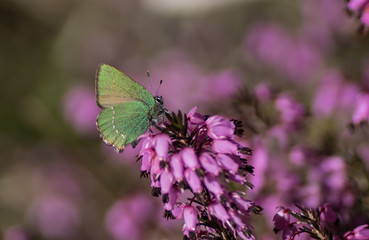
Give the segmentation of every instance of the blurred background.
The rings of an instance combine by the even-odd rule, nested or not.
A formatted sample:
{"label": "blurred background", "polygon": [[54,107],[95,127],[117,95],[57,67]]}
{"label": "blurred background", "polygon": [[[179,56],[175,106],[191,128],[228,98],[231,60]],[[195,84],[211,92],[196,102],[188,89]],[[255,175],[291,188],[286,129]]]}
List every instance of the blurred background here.
{"label": "blurred background", "polygon": [[[149,179],[140,178],[140,163],[136,162],[136,151],[128,149],[120,155],[100,140],[95,125],[95,120],[99,110],[95,104],[94,87],[96,69],[101,62],[115,66],[149,89],[154,94],[163,80],[158,94],[164,97],[166,107],[171,111],[187,112],[197,104],[202,114],[218,114],[244,121],[245,131],[244,141],[252,146],[255,155],[250,160],[255,167],[254,188],[248,195],[264,208],[264,215],[252,219],[257,239],[279,239],[273,233],[272,218],[278,205],[290,206],[297,202],[310,207],[317,207],[329,201],[341,218],[340,234],[368,221],[369,217],[368,173],[369,163],[368,129],[363,127],[350,132],[347,126],[351,121],[360,94],[369,90],[369,37],[357,33],[358,22],[345,12],[345,1],[329,0],[276,1],[260,0],[77,0],[1,0],[0,6],[0,101],[0,234],[7,240],[64,239],[114,239],[118,240],[161,239],[182,239],[182,221],[174,222],[163,219],[160,201],[151,197]],[[151,74],[152,90],[145,73],[148,69]]]}

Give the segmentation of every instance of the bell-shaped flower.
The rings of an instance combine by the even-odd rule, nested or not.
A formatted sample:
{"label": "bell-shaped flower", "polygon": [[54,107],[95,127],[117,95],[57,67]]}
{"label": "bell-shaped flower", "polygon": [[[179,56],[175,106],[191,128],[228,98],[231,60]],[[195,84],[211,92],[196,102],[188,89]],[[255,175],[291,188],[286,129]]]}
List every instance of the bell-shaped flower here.
{"label": "bell-shaped flower", "polygon": [[154,143],[154,145],[155,151],[160,160],[166,159],[168,155],[168,152],[171,141],[170,137],[166,134],[159,134],[155,136],[153,141]]}
{"label": "bell-shaped flower", "polygon": [[206,174],[203,180],[206,188],[212,193],[219,199],[222,194],[223,196],[224,191],[223,187],[220,183],[218,178],[217,178],[211,174],[207,173],[209,174]]}
{"label": "bell-shaped flower", "polygon": [[217,158],[218,162],[223,166],[223,168],[227,170],[231,173],[237,173],[239,166],[235,159],[234,159],[230,156],[226,154],[218,154],[216,158]]}
{"label": "bell-shaped flower", "polygon": [[194,170],[200,168],[200,165],[197,157],[195,152],[193,148],[185,147],[187,148],[182,149],[180,152],[181,157],[184,164],[187,168],[190,168]]}
{"label": "bell-shaped flower", "polygon": [[320,217],[321,220],[327,222],[331,223],[335,223],[338,219],[338,217],[337,215],[333,210],[330,204],[329,203],[325,203],[323,206],[319,207],[319,210],[321,214]]}
{"label": "bell-shaped flower", "polygon": [[184,223],[183,230],[184,232],[188,237],[189,233],[190,232],[195,232],[197,221],[198,223],[197,216],[198,214],[196,208],[188,205],[184,207],[183,212]]}
{"label": "bell-shaped flower", "polygon": [[182,181],[184,176],[184,169],[182,160],[179,154],[173,154],[170,160],[169,164],[173,175],[175,180],[178,182]]}
{"label": "bell-shaped flower", "polygon": [[222,203],[216,202],[214,202],[209,205],[209,212],[219,220],[223,223],[223,226],[230,218],[230,216],[228,212],[221,204]]}
{"label": "bell-shaped flower", "polygon": [[206,117],[202,115],[198,113],[197,114],[198,106],[194,106],[188,113],[187,116],[187,120],[190,125],[200,125],[204,123],[205,118]]}
{"label": "bell-shaped flower", "polygon": [[224,139],[214,139],[212,143],[212,149],[217,153],[223,153],[236,154],[238,150],[238,145],[235,143],[231,141]]}
{"label": "bell-shaped flower", "polygon": [[203,189],[203,187],[200,179],[197,175],[196,172],[189,168],[188,167],[185,171],[185,178],[188,184],[191,188],[194,193],[200,193]]}
{"label": "bell-shaped flower", "polygon": [[176,204],[176,203],[180,196],[180,192],[177,187],[173,186],[172,186],[169,191],[168,196],[169,200],[168,202],[164,204],[164,209],[168,211],[172,211],[174,208]]}
{"label": "bell-shaped flower", "polygon": [[154,154],[154,152],[150,149],[146,150],[143,154],[142,157],[141,172],[149,172],[151,168],[152,164],[152,158]]}
{"label": "bell-shaped flower", "polygon": [[206,120],[205,124],[206,123],[208,131],[207,134],[210,138],[215,139],[231,138],[233,136],[235,128],[234,124],[230,121],[220,116],[216,115],[215,115]]}
{"label": "bell-shaped flower", "polygon": [[168,194],[172,186],[174,181],[172,173],[167,170],[165,170],[165,171],[161,173],[160,177],[160,181],[161,193],[163,194]]}
{"label": "bell-shaped flower", "polygon": [[200,155],[199,160],[201,165],[205,170],[206,171],[214,175],[214,176],[218,176],[221,171],[222,171],[218,163],[212,156],[210,153],[205,152]]}
{"label": "bell-shaped flower", "polygon": [[279,209],[279,210],[273,218],[274,225],[277,230],[282,230],[284,231],[288,229],[289,228],[290,218],[290,214],[291,210],[287,208],[282,207],[278,207]]}

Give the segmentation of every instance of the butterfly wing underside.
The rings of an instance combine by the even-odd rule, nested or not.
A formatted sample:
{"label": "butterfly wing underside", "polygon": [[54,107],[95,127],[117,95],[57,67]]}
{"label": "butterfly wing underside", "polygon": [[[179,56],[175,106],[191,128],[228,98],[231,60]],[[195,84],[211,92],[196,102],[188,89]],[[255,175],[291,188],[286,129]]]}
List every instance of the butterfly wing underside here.
{"label": "butterfly wing underside", "polygon": [[148,129],[149,123],[148,115],[147,114],[149,110],[147,106],[140,101],[130,101],[106,108],[98,115],[96,123],[98,129],[103,140],[106,144],[111,145],[118,151],[123,151],[124,147],[128,144],[134,141]]}
{"label": "butterfly wing underside", "polygon": [[101,136],[105,143],[114,146],[117,151],[122,151],[126,145],[131,143],[146,131],[149,125],[149,115],[155,107],[155,100],[148,90],[117,69],[107,64],[100,65],[96,74],[96,101],[98,106],[104,110],[97,116],[96,124]]}
{"label": "butterfly wing underside", "polygon": [[97,105],[101,108],[107,108],[121,103],[128,102],[134,100],[140,101],[147,105],[150,109],[154,106],[155,102],[152,96],[149,91],[139,84],[134,81],[129,77],[122,72],[112,66],[105,64],[100,65],[96,74],[96,83],[95,88]]}

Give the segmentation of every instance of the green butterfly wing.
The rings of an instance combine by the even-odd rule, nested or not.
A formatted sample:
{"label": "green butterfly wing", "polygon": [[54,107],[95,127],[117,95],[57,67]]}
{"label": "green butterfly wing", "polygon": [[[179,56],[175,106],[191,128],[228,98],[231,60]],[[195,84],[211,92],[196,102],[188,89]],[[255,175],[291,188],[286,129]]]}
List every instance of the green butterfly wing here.
{"label": "green butterfly wing", "polygon": [[95,88],[97,105],[101,108],[106,108],[122,103],[132,101],[140,101],[147,105],[150,109],[154,107],[155,103],[154,99],[150,92],[142,86],[134,81],[129,77],[122,72],[112,66],[105,64],[100,65],[96,74],[96,83]]}
{"label": "green butterfly wing", "polygon": [[96,101],[98,106],[104,110],[97,116],[96,124],[101,137],[107,145],[113,145],[117,151],[122,151],[126,145],[131,143],[146,131],[149,125],[149,121],[152,117],[156,105],[153,97],[148,90],[117,69],[107,64],[100,65],[96,74]]}
{"label": "green butterfly wing", "polygon": [[109,145],[113,145],[117,151],[123,151],[124,147],[128,144],[133,142],[141,135],[146,131],[149,125],[148,113],[149,109],[147,105],[140,101],[130,101],[106,108],[99,114],[96,121],[97,127],[104,142]]}

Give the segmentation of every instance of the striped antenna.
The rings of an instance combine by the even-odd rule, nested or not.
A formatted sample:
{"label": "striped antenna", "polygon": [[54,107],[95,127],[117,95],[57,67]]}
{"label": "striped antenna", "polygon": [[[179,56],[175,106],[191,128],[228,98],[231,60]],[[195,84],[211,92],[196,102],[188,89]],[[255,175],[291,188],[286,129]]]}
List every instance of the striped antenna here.
{"label": "striped antenna", "polygon": [[148,71],[147,70],[147,75],[150,85],[151,88],[151,92],[153,92],[153,89],[150,76],[150,72]]}
{"label": "striped antenna", "polygon": [[155,94],[156,97],[157,95],[157,94],[163,82],[163,80],[161,78],[159,85],[159,86]]}

